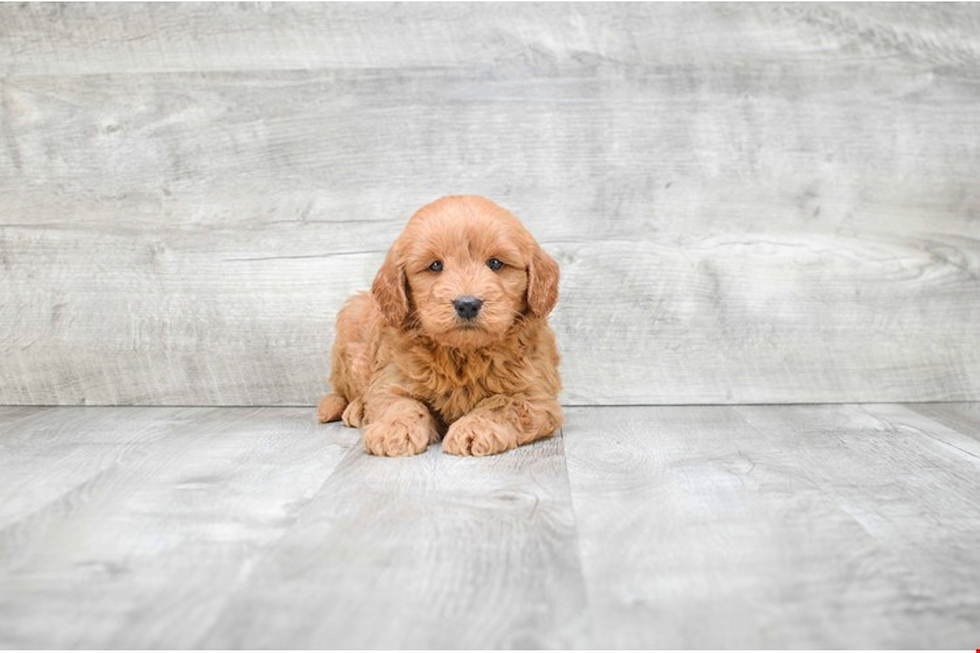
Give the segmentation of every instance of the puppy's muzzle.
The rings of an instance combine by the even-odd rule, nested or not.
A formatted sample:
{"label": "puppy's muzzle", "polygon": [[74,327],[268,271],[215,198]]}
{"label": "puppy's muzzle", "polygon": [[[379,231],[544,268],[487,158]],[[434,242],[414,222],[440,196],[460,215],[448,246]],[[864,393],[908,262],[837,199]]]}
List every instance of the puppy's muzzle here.
{"label": "puppy's muzzle", "polygon": [[482,300],[473,296],[460,296],[454,300],[453,304],[456,312],[459,317],[465,320],[472,320],[478,315],[482,305]]}

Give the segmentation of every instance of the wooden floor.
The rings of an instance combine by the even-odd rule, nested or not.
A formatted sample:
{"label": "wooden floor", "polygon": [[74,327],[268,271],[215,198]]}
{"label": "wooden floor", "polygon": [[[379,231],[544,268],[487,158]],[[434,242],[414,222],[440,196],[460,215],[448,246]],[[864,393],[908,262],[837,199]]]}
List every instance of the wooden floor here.
{"label": "wooden floor", "polygon": [[363,454],[354,430],[316,424],[312,408],[0,408],[0,646],[75,648],[206,647],[429,648],[567,647],[714,648],[975,648],[980,639],[980,404],[569,408],[563,435],[488,460],[447,457],[437,448],[412,459],[378,459]]}

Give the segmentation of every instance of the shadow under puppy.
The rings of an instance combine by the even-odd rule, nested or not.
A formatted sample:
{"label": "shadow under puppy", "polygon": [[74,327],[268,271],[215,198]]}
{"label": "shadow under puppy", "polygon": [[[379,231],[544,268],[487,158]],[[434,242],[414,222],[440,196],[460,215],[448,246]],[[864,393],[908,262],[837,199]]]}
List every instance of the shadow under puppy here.
{"label": "shadow under puppy", "polygon": [[412,217],[388,253],[369,293],[363,292],[350,298],[338,314],[330,380],[334,391],[319,401],[318,418],[322,423],[342,419],[347,426],[362,427],[365,449],[376,456],[416,455],[441,438],[444,452],[460,455],[490,455],[551,435],[563,422],[557,395],[561,388],[556,341],[546,319],[558,300],[559,267],[512,213],[479,196],[451,196],[424,206]]}

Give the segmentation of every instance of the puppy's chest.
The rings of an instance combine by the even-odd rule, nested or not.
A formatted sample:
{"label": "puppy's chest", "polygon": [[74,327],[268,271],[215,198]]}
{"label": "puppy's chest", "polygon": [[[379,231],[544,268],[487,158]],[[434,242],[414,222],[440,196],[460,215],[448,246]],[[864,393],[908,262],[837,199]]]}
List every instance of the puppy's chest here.
{"label": "puppy's chest", "polygon": [[472,410],[481,401],[491,396],[501,394],[513,394],[526,390],[529,373],[529,366],[525,358],[509,358],[472,355],[465,357],[455,357],[433,358],[424,373],[415,377],[415,386],[413,394],[420,397],[449,424]]}

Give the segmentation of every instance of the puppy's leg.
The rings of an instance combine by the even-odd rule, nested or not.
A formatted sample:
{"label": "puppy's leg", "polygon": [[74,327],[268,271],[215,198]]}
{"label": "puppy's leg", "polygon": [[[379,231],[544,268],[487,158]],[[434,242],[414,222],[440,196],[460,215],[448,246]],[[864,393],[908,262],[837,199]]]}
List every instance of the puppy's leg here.
{"label": "puppy's leg", "polygon": [[318,421],[321,423],[336,421],[341,418],[348,404],[347,400],[341,394],[332,393],[321,398],[318,405]]}
{"label": "puppy's leg", "polygon": [[360,425],[363,405],[362,397],[370,380],[372,363],[376,347],[378,315],[373,299],[364,292],[349,299],[338,314],[335,339],[331,351],[331,365],[330,384],[334,391],[322,398],[318,405],[318,418],[321,423],[342,419],[347,426]]}
{"label": "puppy's leg", "polygon": [[356,428],[360,426],[363,418],[363,402],[358,396],[349,402],[341,394],[333,393],[321,398],[318,405],[318,419],[320,423],[324,423],[342,420],[345,426]]}
{"label": "puppy's leg", "polygon": [[369,453],[379,456],[405,456],[419,454],[426,450],[428,445],[438,440],[437,424],[427,407],[422,403],[412,399],[403,397],[386,397],[380,400],[376,399],[369,400],[367,407],[371,412],[380,414],[379,418],[370,420],[363,434],[365,448]]}
{"label": "puppy's leg", "polygon": [[562,424],[562,415],[560,406],[555,398],[499,395],[494,395],[482,401],[469,413],[451,425],[443,441],[443,450],[450,454],[479,456],[499,453],[550,435]]}

